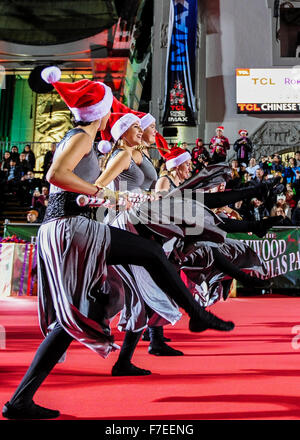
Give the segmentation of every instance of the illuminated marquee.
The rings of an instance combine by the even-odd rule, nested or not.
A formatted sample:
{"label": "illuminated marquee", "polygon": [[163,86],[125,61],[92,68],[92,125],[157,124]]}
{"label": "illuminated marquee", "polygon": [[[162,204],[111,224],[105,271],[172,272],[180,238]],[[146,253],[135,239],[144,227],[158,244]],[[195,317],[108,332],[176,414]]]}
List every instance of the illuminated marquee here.
{"label": "illuminated marquee", "polygon": [[300,113],[300,68],[280,69],[256,69],[240,68],[236,70],[236,93],[237,113]]}
{"label": "illuminated marquee", "polygon": [[170,30],[168,42],[168,57],[166,73],[166,89],[164,110],[163,123],[164,126],[176,126],[180,125],[191,126],[195,126],[195,111],[196,113],[194,88],[195,80],[195,62],[196,40],[197,14],[197,0],[171,0],[170,5],[170,17],[169,24]]}

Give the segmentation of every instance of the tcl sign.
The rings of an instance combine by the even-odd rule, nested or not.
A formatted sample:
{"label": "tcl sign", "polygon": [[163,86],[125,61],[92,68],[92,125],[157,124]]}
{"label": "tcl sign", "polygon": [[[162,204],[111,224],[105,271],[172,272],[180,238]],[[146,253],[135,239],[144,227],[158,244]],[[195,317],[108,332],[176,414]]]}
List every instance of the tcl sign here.
{"label": "tcl sign", "polygon": [[275,81],[274,83],[272,79],[273,78],[267,78],[264,77],[260,78],[251,78],[252,82],[253,80],[254,85],[263,85],[261,86],[268,85],[276,85]]}
{"label": "tcl sign", "polygon": [[242,113],[299,113],[300,93],[300,65],[299,68],[242,68],[236,69],[236,96],[237,112]]}
{"label": "tcl sign", "polygon": [[300,103],[237,103],[237,112],[240,113],[283,113],[300,113]]}
{"label": "tcl sign", "polygon": [[243,112],[261,112],[261,107],[257,104],[256,103],[252,104],[248,103],[250,104],[238,104],[238,111],[242,113]]}

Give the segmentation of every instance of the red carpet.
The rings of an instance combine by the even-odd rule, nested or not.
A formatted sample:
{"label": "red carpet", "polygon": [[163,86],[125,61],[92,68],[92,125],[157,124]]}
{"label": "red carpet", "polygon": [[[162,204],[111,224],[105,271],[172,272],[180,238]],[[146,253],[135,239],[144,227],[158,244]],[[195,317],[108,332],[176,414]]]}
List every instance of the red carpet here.
{"label": "red carpet", "polygon": [[[57,365],[35,396],[35,402],[61,411],[61,419],[106,419],[225,420],[286,419],[300,419],[300,382],[299,378],[300,346],[296,333],[300,334],[300,298],[272,295],[252,298],[233,298],[215,305],[211,309],[224,318],[233,320],[236,324],[235,330],[229,333],[207,331],[201,334],[191,334],[187,329],[188,320],[185,316],[175,327],[167,326],[165,333],[172,338],[172,346],[183,351],[185,356],[177,358],[161,358],[148,355],[146,342],[140,342],[133,359],[136,365],[153,370],[151,376],[140,378],[112,377],[109,372],[117,357],[116,351],[106,361],[76,342],[71,345],[65,363]],[[0,300],[0,325],[6,329],[6,346],[4,350],[2,338],[0,348],[0,406],[8,400],[25,372],[41,339],[41,335],[37,322],[36,299],[23,297]],[[123,335],[115,331],[117,344]]]}

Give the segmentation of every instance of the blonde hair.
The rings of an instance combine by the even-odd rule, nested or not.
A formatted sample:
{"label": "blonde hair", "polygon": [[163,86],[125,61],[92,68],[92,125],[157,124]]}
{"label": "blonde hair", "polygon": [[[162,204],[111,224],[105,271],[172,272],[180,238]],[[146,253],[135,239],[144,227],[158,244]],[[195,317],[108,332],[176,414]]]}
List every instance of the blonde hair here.
{"label": "blonde hair", "polygon": [[175,168],[173,168],[170,170],[164,169],[160,171],[159,177],[162,177],[167,176],[173,178],[177,177],[176,176],[176,172],[177,173]]}
{"label": "blonde hair", "polygon": [[134,150],[140,151],[138,152],[142,152],[145,148],[149,148],[145,145],[141,145],[143,144],[136,146],[135,145]]}
{"label": "blonde hair", "polygon": [[111,150],[106,156],[105,160],[103,164],[103,169],[105,169],[109,160],[114,152],[115,151],[122,145],[120,141],[122,140],[120,138],[113,146]]}

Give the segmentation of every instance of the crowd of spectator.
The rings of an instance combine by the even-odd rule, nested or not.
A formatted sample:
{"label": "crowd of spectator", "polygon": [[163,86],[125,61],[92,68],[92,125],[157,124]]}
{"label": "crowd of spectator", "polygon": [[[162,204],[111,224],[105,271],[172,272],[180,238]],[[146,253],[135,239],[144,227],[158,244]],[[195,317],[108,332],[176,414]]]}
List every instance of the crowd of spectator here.
{"label": "crowd of spectator", "polygon": [[[280,177],[279,192],[273,193],[265,200],[254,198],[237,203],[233,206],[219,208],[217,214],[221,213],[233,218],[249,220],[259,220],[271,216],[283,216],[282,225],[291,226],[300,226],[300,152],[293,153],[285,162],[279,154],[274,154],[270,156],[263,156],[257,159],[253,156],[253,146],[246,130],[239,130],[239,137],[233,145],[237,157],[230,162],[232,180],[226,185],[221,184],[217,191],[224,191],[245,186],[254,185],[266,179]],[[30,145],[26,145],[23,151],[19,152],[17,147],[13,146],[10,151],[4,152],[0,167],[0,182],[4,200],[12,196],[16,198],[24,208],[27,215],[28,223],[42,222],[44,216],[49,196],[49,185],[46,179],[46,174],[51,165],[56,146],[53,142],[50,150],[45,155],[42,173],[35,173],[35,156]],[[194,175],[204,168],[213,163],[227,162],[227,155],[230,145],[223,132],[224,127],[219,126],[206,149],[202,139],[198,138],[195,146],[192,150],[192,174]],[[184,149],[188,149],[188,143],[184,142],[179,146]],[[159,174],[161,163],[157,163],[157,169]]]}
{"label": "crowd of spectator", "polygon": [[[240,202],[232,206],[225,207],[217,210],[217,213],[221,213],[233,218],[249,220],[259,220],[271,216],[283,216],[282,226],[300,226],[300,151],[293,153],[293,157],[289,157],[285,162],[279,154],[273,154],[269,156],[263,156],[256,160],[253,154],[253,146],[251,141],[248,137],[247,130],[239,130],[239,137],[234,143],[233,147],[236,154],[236,159],[232,160],[230,164],[232,179],[226,187],[218,188],[217,191],[228,190],[245,186],[254,185],[268,179],[276,177],[280,177],[280,183],[277,188],[277,191],[270,195],[267,200],[261,200],[254,198]],[[229,148],[229,142],[223,133],[224,127],[217,127],[216,134],[211,140],[207,150],[204,145],[202,139],[196,139],[196,145],[192,151],[192,156],[193,174],[197,174],[201,170],[209,164],[223,162],[227,162],[227,152]]]}
{"label": "crowd of spectator", "polygon": [[24,209],[27,216],[27,222],[32,223],[38,223],[42,222],[48,202],[49,194],[49,185],[46,179],[47,172],[51,165],[56,145],[53,143],[50,150],[46,154],[44,158],[43,168],[42,172],[35,172],[35,166],[36,160],[35,155],[29,144],[25,146],[22,152],[19,151],[17,146],[12,146],[10,151],[5,151],[0,166],[0,184],[2,189],[2,193],[0,209],[3,210],[8,199],[16,199]]}

